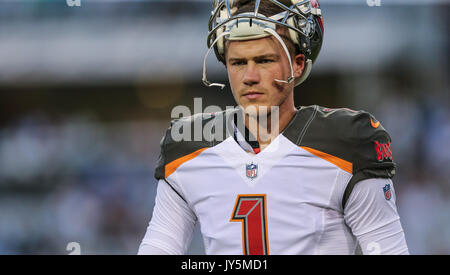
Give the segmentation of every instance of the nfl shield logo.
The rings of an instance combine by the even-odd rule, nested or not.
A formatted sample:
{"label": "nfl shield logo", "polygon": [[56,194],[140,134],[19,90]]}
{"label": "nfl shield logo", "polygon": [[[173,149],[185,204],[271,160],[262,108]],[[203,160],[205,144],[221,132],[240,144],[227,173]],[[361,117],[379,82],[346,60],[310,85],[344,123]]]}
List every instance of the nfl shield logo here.
{"label": "nfl shield logo", "polygon": [[252,179],[256,177],[257,177],[258,167],[258,165],[256,164],[251,163],[250,165],[246,165],[246,174],[248,178]]}
{"label": "nfl shield logo", "polygon": [[390,200],[391,199],[391,195],[390,184],[386,184],[384,188],[383,186],[384,195],[386,200]]}

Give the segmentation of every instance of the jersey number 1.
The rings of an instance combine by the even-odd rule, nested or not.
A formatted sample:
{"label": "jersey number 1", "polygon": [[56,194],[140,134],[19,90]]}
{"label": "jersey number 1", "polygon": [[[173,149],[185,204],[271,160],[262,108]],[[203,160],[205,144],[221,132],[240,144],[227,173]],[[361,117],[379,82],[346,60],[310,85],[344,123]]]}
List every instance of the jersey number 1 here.
{"label": "jersey number 1", "polygon": [[242,222],[242,231],[243,253],[245,255],[269,255],[267,232],[266,196],[265,194],[259,194],[253,195],[238,195],[230,222]]}

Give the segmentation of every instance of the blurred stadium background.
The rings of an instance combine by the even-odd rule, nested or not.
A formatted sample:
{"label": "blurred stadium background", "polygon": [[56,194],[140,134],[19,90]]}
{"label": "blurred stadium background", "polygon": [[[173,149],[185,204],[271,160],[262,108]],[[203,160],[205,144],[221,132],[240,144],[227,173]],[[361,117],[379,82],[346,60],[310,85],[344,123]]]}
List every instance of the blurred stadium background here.
{"label": "blurred stadium background", "polygon": [[[224,91],[204,88],[201,83],[202,58],[206,51],[207,22],[213,1],[81,0],[81,7],[68,7],[65,0],[0,0],[0,254],[67,254],[66,245],[70,242],[80,242],[82,254],[135,254],[151,217],[157,183],[153,176],[154,168],[159,152],[159,142],[169,122],[172,108],[177,105],[193,106],[193,97],[203,97],[203,105],[233,106],[234,102],[228,86]],[[450,127],[449,74],[449,1],[381,0],[380,6],[369,6],[365,0],[320,0],[326,24],[324,46],[309,80],[296,89],[296,105],[317,104],[330,107],[345,107],[368,110],[379,120],[392,136],[394,157],[398,167],[395,182],[398,206],[410,251],[414,254],[450,254]],[[209,79],[217,81],[227,81],[224,67],[209,56]],[[188,253],[204,254],[203,245],[198,228]]]}

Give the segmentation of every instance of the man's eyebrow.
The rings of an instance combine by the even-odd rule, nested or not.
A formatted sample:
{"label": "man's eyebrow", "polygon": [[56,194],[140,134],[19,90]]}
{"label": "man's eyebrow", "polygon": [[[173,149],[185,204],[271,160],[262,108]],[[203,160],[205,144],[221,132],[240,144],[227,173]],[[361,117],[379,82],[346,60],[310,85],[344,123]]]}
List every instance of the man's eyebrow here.
{"label": "man's eyebrow", "polygon": [[228,58],[229,63],[230,62],[237,61],[244,61],[247,59],[245,58],[233,58],[232,57]]}
{"label": "man's eyebrow", "polygon": [[266,58],[278,59],[280,56],[277,54],[264,54],[266,55],[256,56],[255,55],[254,59],[268,59]]}

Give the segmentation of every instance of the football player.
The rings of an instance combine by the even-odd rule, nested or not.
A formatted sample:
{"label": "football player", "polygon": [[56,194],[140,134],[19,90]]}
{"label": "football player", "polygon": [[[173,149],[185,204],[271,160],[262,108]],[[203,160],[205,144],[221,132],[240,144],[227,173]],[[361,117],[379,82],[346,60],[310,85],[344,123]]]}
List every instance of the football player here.
{"label": "football player", "polygon": [[[206,254],[242,254],[246,255],[293,254],[409,254],[396,206],[396,200],[392,178],[395,172],[390,137],[379,122],[368,112],[310,106],[294,107],[294,87],[302,83],[309,75],[322,45],[324,26],[320,7],[317,0],[288,0],[238,1],[220,0],[215,2],[209,25],[208,52],[205,56],[203,82],[208,86],[223,86],[223,84],[208,82],[206,75],[206,56],[213,49],[218,60],[225,63],[233,95],[240,108],[211,114],[199,114],[173,121],[161,142],[161,153],[155,176],[159,181],[153,215],[139,249],[138,254],[182,254],[186,252],[191,241],[195,224],[199,222]],[[190,133],[194,125],[201,125],[210,130],[200,139],[176,139],[177,133]],[[264,119],[269,126],[265,132],[249,126],[254,121],[259,126]],[[269,123],[275,116],[277,121]]]}

